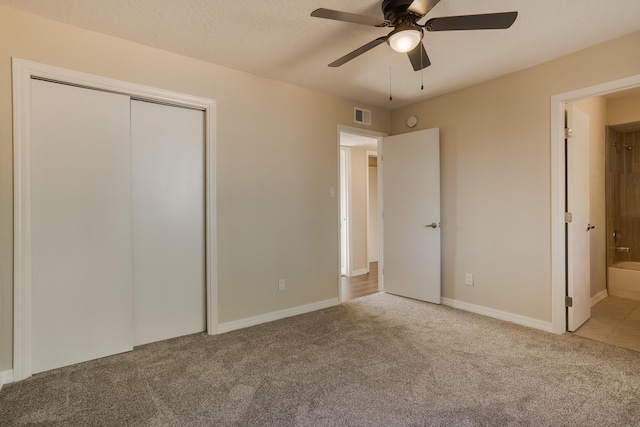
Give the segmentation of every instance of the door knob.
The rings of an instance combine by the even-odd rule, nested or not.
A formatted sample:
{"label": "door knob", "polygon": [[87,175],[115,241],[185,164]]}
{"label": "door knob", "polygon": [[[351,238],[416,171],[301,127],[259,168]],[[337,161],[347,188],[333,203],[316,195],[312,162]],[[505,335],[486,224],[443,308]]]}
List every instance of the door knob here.
{"label": "door knob", "polygon": [[424,226],[427,228],[434,228],[434,229],[438,227],[438,224],[435,222],[432,223]]}

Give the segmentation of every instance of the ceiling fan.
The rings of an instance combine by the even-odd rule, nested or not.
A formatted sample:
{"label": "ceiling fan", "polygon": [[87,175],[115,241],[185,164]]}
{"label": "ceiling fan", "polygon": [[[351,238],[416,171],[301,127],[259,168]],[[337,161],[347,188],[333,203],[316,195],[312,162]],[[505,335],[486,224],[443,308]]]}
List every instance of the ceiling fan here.
{"label": "ceiling fan", "polygon": [[428,67],[431,63],[422,42],[425,28],[428,32],[441,31],[494,29],[507,29],[515,22],[518,12],[510,12],[431,18],[423,25],[416,23],[425,16],[440,0],[382,0],[382,8],[384,19],[334,10],[321,8],[312,12],[310,16],[377,27],[394,27],[393,31],[366,44],[331,63],[329,67],[338,67],[383,43],[387,42],[391,48],[398,52],[406,53],[415,71]]}

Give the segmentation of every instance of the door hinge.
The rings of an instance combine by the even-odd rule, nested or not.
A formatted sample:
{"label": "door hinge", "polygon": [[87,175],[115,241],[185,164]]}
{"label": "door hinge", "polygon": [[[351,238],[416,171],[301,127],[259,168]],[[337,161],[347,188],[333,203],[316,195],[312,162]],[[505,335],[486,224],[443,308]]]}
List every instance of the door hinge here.
{"label": "door hinge", "polygon": [[572,297],[566,296],[565,299],[565,307],[573,307],[573,301]]}
{"label": "door hinge", "polygon": [[565,128],[564,132],[565,134],[565,139],[571,138],[572,136],[572,128]]}
{"label": "door hinge", "polygon": [[568,212],[565,212],[565,223],[571,223],[573,219],[572,217],[572,213]]}

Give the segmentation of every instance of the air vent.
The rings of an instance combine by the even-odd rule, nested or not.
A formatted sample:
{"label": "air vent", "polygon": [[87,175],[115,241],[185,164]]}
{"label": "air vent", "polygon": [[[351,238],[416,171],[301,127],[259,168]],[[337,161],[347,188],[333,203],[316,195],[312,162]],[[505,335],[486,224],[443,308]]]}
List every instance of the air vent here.
{"label": "air vent", "polygon": [[371,125],[371,111],[356,107],[354,109],[354,122],[357,123],[367,125]]}

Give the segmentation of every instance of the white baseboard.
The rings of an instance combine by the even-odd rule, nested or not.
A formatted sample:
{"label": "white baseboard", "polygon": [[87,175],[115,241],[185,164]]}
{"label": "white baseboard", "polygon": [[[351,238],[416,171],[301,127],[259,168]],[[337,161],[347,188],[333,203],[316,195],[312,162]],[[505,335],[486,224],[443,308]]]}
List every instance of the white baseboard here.
{"label": "white baseboard", "polygon": [[352,271],[350,276],[348,277],[352,277],[362,275],[369,273],[368,269],[366,268],[362,269]]}
{"label": "white baseboard", "polygon": [[608,297],[608,293],[606,289],[602,291],[591,297],[591,306],[593,306],[604,299]]}
{"label": "white baseboard", "polygon": [[337,298],[327,300],[296,307],[238,320],[217,324],[217,333],[223,333],[256,325],[277,320],[284,318],[302,314],[338,305],[341,301]]}
{"label": "white baseboard", "polygon": [[494,309],[443,297],[441,299],[442,304],[448,306],[502,320],[552,333],[552,323],[515,314]]}
{"label": "white baseboard", "polygon": [[14,378],[13,374],[13,370],[8,370],[4,371],[0,371],[0,390],[4,384],[8,384],[13,382]]}

